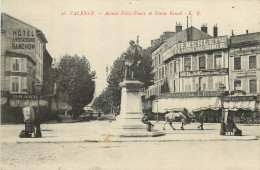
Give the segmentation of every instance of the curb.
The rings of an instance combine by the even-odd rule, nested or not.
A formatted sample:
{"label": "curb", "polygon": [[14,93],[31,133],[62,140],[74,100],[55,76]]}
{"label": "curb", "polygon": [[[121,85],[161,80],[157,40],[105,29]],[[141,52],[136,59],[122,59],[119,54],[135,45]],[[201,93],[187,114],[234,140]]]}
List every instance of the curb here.
{"label": "curb", "polygon": [[[99,139],[85,140],[84,139],[78,140],[52,140],[54,141],[48,140],[38,140],[40,141],[35,140],[31,140],[27,138],[25,140],[21,139],[15,142],[19,144],[24,143],[30,144],[28,143],[68,143],[109,143],[114,142],[112,143],[125,142],[172,142],[191,141],[250,141],[257,140],[259,139],[255,136],[243,136],[241,137],[235,137],[237,138],[231,137],[233,138],[227,137],[216,138],[196,139],[193,138],[183,139],[178,138],[174,139],[161,139],[160,137],[146,138],[130,138],[132,137],[126,138],[122,137],[120,138],[108,139],[108,138],[103,140]],[[8,142],[4,142],[2,143],[6,143]]]}

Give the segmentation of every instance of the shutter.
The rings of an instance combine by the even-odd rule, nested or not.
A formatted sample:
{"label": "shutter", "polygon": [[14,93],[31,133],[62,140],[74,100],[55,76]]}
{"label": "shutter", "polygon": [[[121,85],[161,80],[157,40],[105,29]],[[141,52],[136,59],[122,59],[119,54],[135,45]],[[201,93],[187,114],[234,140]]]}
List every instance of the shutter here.
{"label": "shutter", "polygon": [[208,90],[213,90],[213,77],[208,77]]}
{"label": "shutter", "polygon": [[199,57],[199,69],[205,69],[205,57],[203,56],[204,57]]}
{"label": "shutter", "polygon": [[256,94],[257,92],[257,81],[255,80],[250,80],[250,93],[252,93]]}
{"label": "shutter", "polygon": [[192,70],[197,70],[197,56],[193,56],[192,59]]}
{"label": "shutter", "polygon": [[249,56],[249,69],[256,69],[256,56]]}
{"label": "shutter", "polygon": [[213,56],[211,53],[209,56],[208,54],[207,61],[207,69],[213,69]]}
{"label": "shutter", "polygon": [[21,77],[21,92],[27,92],[27,77]]}
{"label": "shutter", "polygon": [[234,70],[241,70],[241,56],[237,56],[239,57],[234,57]]}
{"label": "shutter", "polygon": [[21,72],[27,72],[27,59],[26,58],[22,58],[21,61]]}

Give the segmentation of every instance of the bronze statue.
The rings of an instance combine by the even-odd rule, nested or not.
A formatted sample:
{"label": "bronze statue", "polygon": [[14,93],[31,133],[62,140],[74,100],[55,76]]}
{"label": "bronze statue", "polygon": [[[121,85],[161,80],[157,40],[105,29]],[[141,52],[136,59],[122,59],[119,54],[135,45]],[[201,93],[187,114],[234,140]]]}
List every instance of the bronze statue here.
{"label": "bronze statue", "polygon": [[[131,45],[127,48],[126,52],[124,52],[123,57],[124,55],[125,65],[125,79],[134,79],[135,74],[134,73],[136,69],[137,69],[141,62],[141,54],[142,48],[132,40],[128,43]],[[139,42],[138,37],[139,39],[139,35],[137,38],[137,42]]]}

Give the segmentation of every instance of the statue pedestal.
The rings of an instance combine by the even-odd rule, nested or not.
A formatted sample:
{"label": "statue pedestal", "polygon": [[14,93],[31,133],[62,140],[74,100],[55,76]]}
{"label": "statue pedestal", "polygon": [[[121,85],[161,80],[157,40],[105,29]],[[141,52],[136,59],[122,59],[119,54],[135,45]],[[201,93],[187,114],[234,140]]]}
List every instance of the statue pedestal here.
{"label": "statue pedestal", "polygon": [[142,111],[141,90],[141,89],[143,85],[144,84],[139,81],[135,80],[125,80],[119,85],[122,89],[121,96],[121,106],[120,115],[116,117],[116,122],[114,122],[114,129],[116,129],[117,136],[124,137],[148,137],[164,135],[164,133],[159,131],[154,131],[156,130],[149,132],[147,130],[147,124],[142,123],[142,119],[143,115]]}

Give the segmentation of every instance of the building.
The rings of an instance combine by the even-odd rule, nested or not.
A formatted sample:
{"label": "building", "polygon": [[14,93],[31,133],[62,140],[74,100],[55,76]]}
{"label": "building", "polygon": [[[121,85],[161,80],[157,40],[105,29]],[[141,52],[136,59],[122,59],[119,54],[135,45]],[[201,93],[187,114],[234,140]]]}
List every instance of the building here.
{"label": "building", "polygon": [[[46,38],[42,31],[28,24],[5,13],[1,13],[1,81],[1,98],[2,114],[8,114],[8,107],[23,107],[28,106],[33,107],[37,106],[37,96],[35,92],[35,83],[43,84],[44,70],[44,62],[46,58],[50,63],[52,59],[46,49],[46,43],[48,43]],[[41,98],[40,103],[41,106],[47,106],[47,101]],[[2,119],[6,119],[3,116]]]}
{"label": "building", "polygon": [[260,99],[260,32],[252,33],[249,34],[246,30],[246,34],[238,35],[232,35],[230,38],[229,66],[229,86],[230,94],[224,98],[224,108],[228,109],[232,117],[233,114],[237,118],[237,122],[239,122],[241,118],[246,117],[251,119],[251,115],[255,116],[255,114],[260,114],[260,107],[259,103]]}
{"label": "building", "polygon": [[176,34],[164,42],[162,42],[160,46],[153,51],[153,57],[155,69],[155,84],[147,90],[146,98],[148,98],[154,95],[157,97],[151,102],[152,112],[166,113],[167,111],[171,111],[185,109],[189,112],[195,114],[203,110],[211,113],[210,121],[215,122],[221,114],[220,110],[221,106],[221,98],[220,100],[221,93],[220,89],[222,86],[229,87],[228,76],[228,36],[217,36],[217,26],[214,26],[213,31],[213,37],[207,33],[207,27],[204,23],[200,30],[192,26],[182,31],[180,23],[176,27]]}

